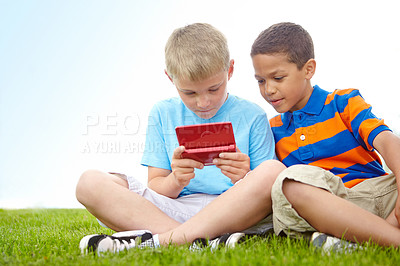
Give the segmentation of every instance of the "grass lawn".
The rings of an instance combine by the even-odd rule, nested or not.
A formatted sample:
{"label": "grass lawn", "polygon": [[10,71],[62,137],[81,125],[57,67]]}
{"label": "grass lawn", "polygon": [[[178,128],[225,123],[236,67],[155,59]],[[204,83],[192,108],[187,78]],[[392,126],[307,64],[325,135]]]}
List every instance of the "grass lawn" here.
{"label": "grass lawn", "polygon": [[112,234],[113,232],[99,226],[93,216],[83,209],[44,209],[4,210],[0,209],[0,265],[35,265],[39,264],[56,265],[189,265],[386,265],[400,265],[400,253],[398,249],[373,246],[348,254],[333,254],[329,256],[310,248],[307,242],[303,240],[299,241],[272,236],[268,238],[256,238],[250,239],[236,248],[231,250],[219,249],[212,252],[207,249],[200,252],[190,252],[186,246],[162,248],[158,249],[131,250],[117,254],[106,254],[102,257],[91,255],[81,255],[78,247],[80,239],[87,234],[100,233]]}

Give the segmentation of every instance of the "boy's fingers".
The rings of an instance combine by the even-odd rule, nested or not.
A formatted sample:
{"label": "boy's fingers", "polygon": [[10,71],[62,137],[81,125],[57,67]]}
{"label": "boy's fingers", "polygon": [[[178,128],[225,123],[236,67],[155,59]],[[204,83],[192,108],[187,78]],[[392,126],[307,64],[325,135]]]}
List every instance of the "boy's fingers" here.
{"label": "boy's fingers", "polygon": [[185,151],[185,147],[184,146],[180,146],[176,148],[173,153],[173,158],[178,159],[182,158],[181,157],[181,154]]}
{"label": "boy's fingers", "polygon": [[195,176],[193,172],[188,172],[190,173],[180,173],[178,179],[181,181],[185,180],[189,180],[193,178],[195,177],[193,176]]}
{"label": "boy's fingers", "polygon": [[232,173],[230,174],[240,175],[242,176],[248,172],[247,168],[237,167],[234,165],[219,165],[218,168],[227,172]]}
{"label": "boy's fingers", "polygon": [[202,169],[205,166],[202,163],[191,159],[183,159],[182,162],[184,165],[184,167],[186,167]]}
{"label": "boy's fingers", "polygon": [[194,178],[195,176],[193,172],[191,173],[177,173],[175,174],[176,182],[180,185],[185,186],[189,184],[190,180]]}
{"label": "boy's fingers", "polygon": [[180,167],[178,168],[189,169],[185,171],[193,171],[193,167],[194,168],[202,169],[204,166],[202,163],[191,159],[181,159],[177,158],[180,160],[176,160],[172,161],[171,166],[173,168]]}
{"label": "boy's fingers", "polygon": [[[225,161],[229,160],[240,161],[246,160],[248,156],[245,154],[238,152],[224,152],[226,153],[221,153],[219,154],[219,158],[228,159],[223,161]],[[218,159],[221,160],[223,159]]]}
{"label": "boy's fingers", "polygon": [[232,160],[236,160],[237,158],[237,156],[235,152],[231,152],[233,153],[220,153],[217,159],[219,159],[219,161],[227,161],[223,159]]}
{"label": "boy's fingers", "polygon": [[233,161],[231,160],[226,160],[219,158],[217,158],[213,160],[213,163],[216,165],[220,165],[218,166],[224,165],[228,165],[232,164]]}
{"label": "boy's fingers", "polygon": [[185,150],[185,148],[184,146],[180,146],[176,148],[173,153],[172,159],[181,159],[174,162],[172,162],[172,165],[176,167],[191,168],[195,168],[201,169],[205,166],[200,162],[196,161],[192,159],[184,159],[182,158],[182,154]]}
{"label": "boy's fingers", "polygon": [[225,170],[221,170],[222,173],[226,176],[231,179],[232,183],[235,183],[242,178],[242,176],[231,172]]}
{"label": "boy's fingers", "polygon": [[249,157],[245,154],[237,152],[235,153],[221,153],[219,157],[221,157],[213,160],[213,162],[216,166],[222,170],[224,174],[233,180],[236,180],[242,178],[250,169],[250,161]]}
{"label": "boy's fingers", "polygon": [[219,168],[224,171],[227,172],[231,173],[235,173],[239,170],[238,169],[231,166],[225,165],[221,165]]}

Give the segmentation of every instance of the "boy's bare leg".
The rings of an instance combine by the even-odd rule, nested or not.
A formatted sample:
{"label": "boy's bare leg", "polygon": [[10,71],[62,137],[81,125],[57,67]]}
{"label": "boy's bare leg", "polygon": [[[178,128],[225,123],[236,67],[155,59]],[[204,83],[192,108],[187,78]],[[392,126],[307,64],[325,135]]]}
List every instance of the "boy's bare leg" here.
{"label": "boy's bare leg", "polygon": [[127,181],[120,178],[114,175],[94,170],[89,170],[82,175],[78,183],[76,193],[77,198],[87,209],[90,212],[102,222],[110,228],[116,231],[122,231],[144,229],[150,230],[154,233],[165,232],[180,225],[179,223],[168,216],[153,204],[139,195],[129,190]]}
{"label": "boy's bare leg", "polygon": [[187,221],[176,228],[165,233],[159,235],[160,244],[165,245],[172,243],[179,244],[190,243],[197,238],[208,238],[212,239],[225,233],[241,231],[255,224],[272,212],[271,193],[271,188],[278,174],[286,168],[283,164],[278,161],[266,161],[253,170],[248,176],[218,197],[197,214]]}
{"label": "boy's bare leg", "polygon": [[336,196],[325,190],[292,180],[285,180],[283,186],[283,191],[286,197],[298,214],[306,220],[312,226],[318,231],[332,235],[339,238],[344,237],[348,241],[364,242],[371,241],[383,246],[400,246],[400,230],[385,220],[363,209],[348,201]]}
{"label": "boy's bare leg", "polygon": [[386,219],[387,222],[392,225],[400,229],[400,225],[396,217],[395,216],[395,212],[394,209]]}

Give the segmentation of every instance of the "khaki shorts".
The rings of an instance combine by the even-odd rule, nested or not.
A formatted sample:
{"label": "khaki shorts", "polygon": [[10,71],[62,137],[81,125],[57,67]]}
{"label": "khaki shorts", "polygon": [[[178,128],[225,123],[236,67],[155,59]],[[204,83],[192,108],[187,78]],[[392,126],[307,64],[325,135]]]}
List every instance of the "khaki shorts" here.
{"label": "khaki shorts", "polygon": [[336,176],[330,172],[318,167],[306,165],[295,165],[286,169],[279,175],[272,188],[271,194],[273,205],[273,221],[275,234],[280,235],[282,232],[291,237],[307,237],[316,230],[301,217],[297,213],[292,207],[282,192],[282,184],[285,179],[289,179],[294,180],[326,190],[342,198],[347,200],[372,213],[383,218],[387,218],[390,213],[394,209],[397,197],[397,189],[395,176],[391,174],[366,180],[358,184],[350,189],[345,187],[340,177]]}

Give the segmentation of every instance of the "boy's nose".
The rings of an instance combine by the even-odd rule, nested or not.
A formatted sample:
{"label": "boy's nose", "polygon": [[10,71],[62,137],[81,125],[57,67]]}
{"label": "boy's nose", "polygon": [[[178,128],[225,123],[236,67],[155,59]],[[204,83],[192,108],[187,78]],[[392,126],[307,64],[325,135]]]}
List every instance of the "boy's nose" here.
{"label": "boy's nose", "polygon": [[264,87],[265,94],[270,95],[274,94],[276,91],[275,87],[270,84],[266,82],[265,83],[265,89]]}
{"label": "boy's nose", "polygon": [[199,108],[205,108],[209,106],[210,102],[209,97],[205,96],[199,96],[197,99],[197,104]]}

